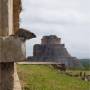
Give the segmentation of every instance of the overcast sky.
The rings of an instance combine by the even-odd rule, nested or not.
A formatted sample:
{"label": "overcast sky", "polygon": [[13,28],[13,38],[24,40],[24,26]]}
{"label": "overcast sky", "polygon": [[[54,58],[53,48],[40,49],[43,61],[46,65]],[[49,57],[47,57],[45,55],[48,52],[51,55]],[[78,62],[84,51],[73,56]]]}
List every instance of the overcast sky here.
{"label": "overcast sky", "polygon": [[57,35],[57,36],[62,38],[62,43],[65,43],[67,49],[71,55],[80,58],[90,58],[90,0],[22,0],[23,10],[23,12],[21,14],[21,27],[28,29],[36,34],[37,38],[35,39],[33,39],[27,42],[27,55],[31,56],[33,51],[33,45],[36,44],[40,43],[40,40],[43,35]]}

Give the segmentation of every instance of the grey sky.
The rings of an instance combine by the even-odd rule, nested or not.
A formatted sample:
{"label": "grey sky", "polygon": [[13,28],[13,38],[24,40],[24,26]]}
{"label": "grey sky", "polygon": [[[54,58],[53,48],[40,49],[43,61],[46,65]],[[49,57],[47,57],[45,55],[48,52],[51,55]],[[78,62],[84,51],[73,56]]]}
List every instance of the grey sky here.
{"label": "grey sky", "polygon": [[21,14],[21,27],[29,29],[37,35],[37,38],[35,39],[33,39],[27,42],[27,55],[32,55],[32,52],[33,44],[40,43],[40,40],[43,35],[49,35],[54,34],[62,38],[62,43],[65,43],[66,47],[71,55],[80,58],[90,58],[90,24],[90,0],[22,0],[23,8],[23,12]]}

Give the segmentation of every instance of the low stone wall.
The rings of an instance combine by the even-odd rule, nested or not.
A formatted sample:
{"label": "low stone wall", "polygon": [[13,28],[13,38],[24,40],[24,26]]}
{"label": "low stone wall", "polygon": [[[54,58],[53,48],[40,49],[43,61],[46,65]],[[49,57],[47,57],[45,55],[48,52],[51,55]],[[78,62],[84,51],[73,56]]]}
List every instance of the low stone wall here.
{"label": "low stone wall", "polygon": [[66,64],[64,65],[68,68],[82,68],[82,66],[80,62],[77,58],[73,57],[61,57],[57,56],[59,57],[51,56],[53,57],[46,56],[48,57],[44,56],[31,56],[33,57],[29,57],[28,56],[27,61],[32,62],[39,62],[37,63],[42,62],[53,62],[54,64],[54,61],[56,65],[56,63],[59,64]]}

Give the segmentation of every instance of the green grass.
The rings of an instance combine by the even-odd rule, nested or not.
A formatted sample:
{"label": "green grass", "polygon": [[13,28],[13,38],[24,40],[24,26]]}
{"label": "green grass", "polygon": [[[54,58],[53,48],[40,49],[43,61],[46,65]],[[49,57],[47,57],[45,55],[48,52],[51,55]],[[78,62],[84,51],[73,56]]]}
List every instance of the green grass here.
{"label": "green grass", "polygon": [[90,71],[88,70],[82,70],[78,69],[80,70],[68,70],[65,72],[72,73],[74,76],[75,74],[80,75],[80,71],[81,72],[84,74],[85,72],[86,75],[90,75]]}
{"label": "green grass", "polygon": [[90,90],[90,82],[83,81],[77,78],[67,76],[63,74],[60,74],[60,72],[54,69],[48,65],[17,65],[17,66],[19,77],[21,81],[22,87],[23,85],[23,90]]}

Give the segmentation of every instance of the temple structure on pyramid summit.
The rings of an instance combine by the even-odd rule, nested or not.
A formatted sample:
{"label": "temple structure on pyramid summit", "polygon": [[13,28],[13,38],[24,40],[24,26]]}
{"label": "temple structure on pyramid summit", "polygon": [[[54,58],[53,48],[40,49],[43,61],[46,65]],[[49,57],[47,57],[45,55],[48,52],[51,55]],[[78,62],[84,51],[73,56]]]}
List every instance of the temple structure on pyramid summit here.
{"label": "temple structure on pyramid summit", "polygon": [[43,36],[43,38],[41,40],[41,44],[35,44],[33,48],[33,56],[29,56],[28,59],[30,62],[51,62],[59,64],[65,64],[67,68],[68,67],[80,67],[81,66],[80,63],[79,59],[75,58],[77,57],[72,57],[69,53],[65,47],[65,45],[61,43],[61,38],[59,38],[55,35],[52,35],[48,36]]}

